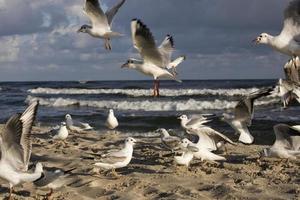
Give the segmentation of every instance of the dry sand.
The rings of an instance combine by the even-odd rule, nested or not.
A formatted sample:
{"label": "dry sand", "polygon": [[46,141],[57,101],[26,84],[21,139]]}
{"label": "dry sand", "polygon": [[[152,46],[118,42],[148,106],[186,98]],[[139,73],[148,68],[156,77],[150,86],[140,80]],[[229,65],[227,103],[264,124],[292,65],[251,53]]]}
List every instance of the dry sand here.
{"label": "dry sand", "polygon": [[[135,137],[145,143],[136,146],[134,150],[134,157],[129,166],[117,171],[122,177],[116,178],[104,171],[100,171],[100,175],[95,174],[96,170],[93,166],[94,158],[98,159],[100,154],[107,149],[120,146],[126,136],[121,134],[91,132],[86,134],[71,133],[67,141],[69,147],[65,147],[62,143],[52,141],[48,133],[49,128],[45,127],[39,128],[34,127],[33,154],[31,160],[42,162],[45,167],[56,167],[64,169],[76,168],[68,178],[65,186],[54,191],[53,199],[70,199],[74,200],[93,199],[126,199],[130,200],[157,199],[300,199],[300,175],[299,169],[300,161],[288,161],[277,159],[266,159],[258,160],[258,153],[264,146],[253,145],[249,146],[241,144],[234,146],[227,145],[228,160],[224,163],[216,164],[194,160],[189,169],[176,167],[168,151],[157,151],[160,147],[158,138]],[[34,187],[32,184],[26,183],[15,188],[14,199],[42,199],[49,190]],[[8,193],[8,183],[0,181],[0,199],[6,197]]]}

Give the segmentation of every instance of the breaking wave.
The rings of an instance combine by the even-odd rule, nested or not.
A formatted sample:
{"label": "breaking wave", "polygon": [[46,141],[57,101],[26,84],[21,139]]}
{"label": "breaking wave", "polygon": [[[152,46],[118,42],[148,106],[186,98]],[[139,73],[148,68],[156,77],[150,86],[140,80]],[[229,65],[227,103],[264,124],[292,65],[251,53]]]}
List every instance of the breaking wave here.
{"label": "breaking wave", "polygon": [[[151,111],[170,111],[201,110],[219,110],[230,109],[234,108],[237,102],[235,101],[220,100],[218,99],[211,101],[206,101],[190,99],[186,101],[160,101],[150,100],[136,101],[120,100],[116,101],[112,100],[100,100],[96,101],[86,100],[81,100],[69,98],[46,98],[34,97],[29,95],[25,101],[28,102],[35,100],[39,100],[41,105],[51,107],[66,107],[70,106],[89,107],[93,107],[97,108],[106,109],[110,108],[120,110],[128,110]],[[256,101],[256,105],[261,106],[270,105],[278,103],[278,99],[269,99],[267,100]]]}

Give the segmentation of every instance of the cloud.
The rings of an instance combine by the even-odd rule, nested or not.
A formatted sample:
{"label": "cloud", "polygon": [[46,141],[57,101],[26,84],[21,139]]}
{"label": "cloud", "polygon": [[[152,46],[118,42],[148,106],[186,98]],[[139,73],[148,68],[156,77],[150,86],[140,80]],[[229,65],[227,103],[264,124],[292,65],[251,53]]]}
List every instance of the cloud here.
{"label": "cloud", "polygon": [[[113,29],[126,35],[112,41],[113,52],[106,52],[103,47],[103,41],[93,38],[88,35],[75,33],[82,24],[89,24],[88,20],[82,11],[83,0],[14,0],[6,1],[0,0],[0,41],[2,46],[0,50],[0,80],[41,80],[114,79],[141,79],[148,78],[130,70],[121,70],[120,66],[129,56],[136,55],[136,51],[132,46],[130,35],[130,22],[132,18],[140,18],[148,25],[159,43],[169,33],[174,36],[176,49],[175,56],[185,54],[189,59],[179,67],[181,75],[184,79],[237,78],[276,78],[282,76],[282,66],[288,58],[266,47],[256,47],[251,44],[251,40],[262,32],[269,32],[273,34],[278,34],[282,26],[282,14],[287,2],[280,0],[253,0],[249,1],[233,0],[191,0],[187,1],[177,0],[127,0],[116,16],[113,25]],[[109,8],[118,1],[101,0],[105,4],[104,8]]]}

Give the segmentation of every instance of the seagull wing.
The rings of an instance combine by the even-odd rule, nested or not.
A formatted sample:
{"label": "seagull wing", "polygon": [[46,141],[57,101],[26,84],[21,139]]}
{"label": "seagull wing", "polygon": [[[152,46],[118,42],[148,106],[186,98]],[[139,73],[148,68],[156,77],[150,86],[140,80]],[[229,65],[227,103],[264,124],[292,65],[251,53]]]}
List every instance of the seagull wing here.
{"label": "seagull wing", "polygon": [[162,56],[157,47],[153,36],[148,27],[139,20],[138,19],[134,19],[131,23],[132,39],[134,47],[138,50],[145,63],[150,63],[160,67],[164,67]]}
{"label": "seagull wing", "polygon": [[127,157],[127,156],[124,152],[120,151],[116,152],[113,152],[108,154],[103,158],[100,160],[105,163],[112,164],[119,162],[123,162]]}
{"label": "seagull wing", "polygon": [[162,56],[164,64],[164,67],[168,67],[171,61],[172,54],[174,50],[174,40],[172,36],[171,35],[167,35],[165,39],[164,39],[162,43],[159,47],[158,49],[160,53]]}
{"label": "seagull wing", "polygon": [[98,27],[109,26],[108,20],[106,16],[101,8],[98,0],[86,0],[85,3],[84,10],[86,14],[90,20],[92,24],[93,27]]}
{"label": "seagull wing", "polygon": [[107,20],[109,25],[111,25],[114,17],[118,11],[120,7],[124,4],[126,0],[121,0],[120,2],[110,9],[111,10],[106,11],[105,15],[107,16]]}
{"label": "seagull wing", "polygon": [[173,136],[169,136],[169,137],[162,138],[162,140],[163,144],[172,149],[178,147],[180,145],[181,139],[177,137]]}
{"label": "seagull wing", "polygon": [[232,144],[235,144],[235,142],[234,142],[226,136],[223,134],[209,127],[205,126],[202,128],[201,129],[202,131],[210,137],[216,142],[218,142],[218,139],[220,142],[220,139]]}
{"label": "seagull wing", "polygon": [[266,88],[268,89],[263,89],[255,92],[251,94],[245,98],[239,101],[235,108],[235,119],[236,119],[242,122],[246,122],[247,126],[251,126],[252,121],[254,113],[254,101],[259,98],[269,95],[273,90],[273,88]]}
{"label": "seagull wing", "polygon": [[280,35],[284,35],[287,38],[293,39],[297,42],[300,42],[300,0],[293,0],[293,2],[292,0],[286,9],[285,8],[284,15],[284,22],[283,29]]}
{"label": "seagull wing", "polygon": [[7,160],[15,169],[20,170],[27,171],[28,165],[30,159],[32,147],[31,138],[31,132],[32,128],[36,115],[39,103],[38,102],[34,102],[25,110],[23,114],[17,114],[11,117],[6,124],[5,129],[2,133],[1,136],[3,144],[1,148],[3,159]]}

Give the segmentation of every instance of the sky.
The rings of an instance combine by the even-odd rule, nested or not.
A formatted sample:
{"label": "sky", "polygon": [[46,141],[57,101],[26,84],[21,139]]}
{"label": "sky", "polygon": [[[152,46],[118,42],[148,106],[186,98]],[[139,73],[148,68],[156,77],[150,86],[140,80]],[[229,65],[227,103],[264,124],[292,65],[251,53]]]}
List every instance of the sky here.
{"label": "sky", "polygon": [[[93,38],[86,34],[76,32],[81,25],[90,23],[82,9],[84,0],[0,0],[0,81],[13,81],[102,80],[128,80],[153,79],[133,70],[119,68],[130,57],[139,58],[137,51],[133,48],[130,33],[130,23],[133,18],[139,18],[150,28],[158,44],[163,40],[166,34],[170,34],[174,37],[176,50],[173,56],[186,55],[187,60],[178,67],[179,77],[183,79],[268,79],[283,77],[283,65],[289,58],[276,52],[267,46],[257,46],[250,42],[263,31],[272,34],[280,34],[283,22],[283,11],[289,1],[277,0],[253,0],[249,1],[237,0],[127,0],[114,19],[113,30],[124,34],[124,36],[113,40],[111,53],[105,50],[101,39]],[[100,0],[101,4],[104,11],[114,5],[119,0]]]}

